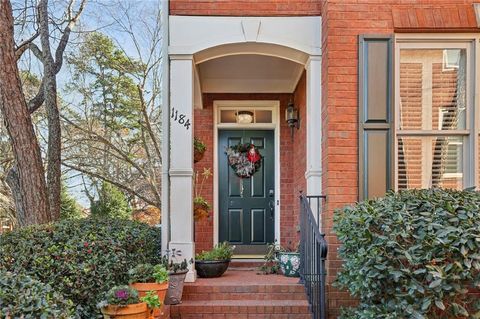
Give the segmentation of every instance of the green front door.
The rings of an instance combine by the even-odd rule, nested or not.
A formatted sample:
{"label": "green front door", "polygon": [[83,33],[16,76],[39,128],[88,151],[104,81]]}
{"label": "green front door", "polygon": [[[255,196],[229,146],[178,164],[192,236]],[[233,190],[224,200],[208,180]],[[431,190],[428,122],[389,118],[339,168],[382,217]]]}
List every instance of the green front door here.
{"label": "green front door", "polygon": [[[274,132],[270,130],[220,130],[218,152],[219,166],[219,238],[220,242],[226,241],[236,246],[235,254],[264,254],[266,250],[266,244],[274,242],[275,190],[275,183]],[[261,165],[257,172],[250,178],[239,178],[228,164],[226,148],[241,143],[251,143],[256,146],[263,157]]]}

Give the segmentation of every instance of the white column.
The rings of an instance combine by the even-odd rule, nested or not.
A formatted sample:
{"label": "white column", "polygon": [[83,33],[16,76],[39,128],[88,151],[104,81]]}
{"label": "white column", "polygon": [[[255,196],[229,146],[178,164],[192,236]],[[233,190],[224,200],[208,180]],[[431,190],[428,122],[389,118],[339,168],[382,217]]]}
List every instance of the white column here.
{"label": "white column", "polygon": [[[169,245],[169,249],[181,250],[182,255],[179,259],[190,259],[194,257],[195,249],[193,223],[193,116],[194,94],[194,65],[192,55],[170,55],[170,159],[170,227],[171,237]],[[190,282],[195,281],[196,277],[195,269],[191,265],[185,281]]]}
{"label": "white column", "polygon": [[163,255],[168,248],[170,233],[169,204],[169,162],[170,158],[169,137],[170,122],[169,121],[169,78],[168,73],[169,75],[168,42],[169,33],[168,28],[169,23],[168,16],[168,12],[169,2],[167,1],[162,2],[161,23],[163,27],[162,34],[163,34],[162,61],[162,74],[164,74],[162,81],[162,94],[161,98],[162,104],[162,142],[161,146],[162,158],[162,175],[161,188],[162,192],[161,196],[161,220],[162,224],[161,227],[162,233],[161,242]]}
{"label": "white column", "polygon": [[321,56],[310,56],[306,64],[306,105],[307,113],[306,117],[307,133],[307,143],[306,148],[307,152],[305,177],[307,182],[307,195],[322,195],[322,116],[321,101],[322,97],[321,92]]}

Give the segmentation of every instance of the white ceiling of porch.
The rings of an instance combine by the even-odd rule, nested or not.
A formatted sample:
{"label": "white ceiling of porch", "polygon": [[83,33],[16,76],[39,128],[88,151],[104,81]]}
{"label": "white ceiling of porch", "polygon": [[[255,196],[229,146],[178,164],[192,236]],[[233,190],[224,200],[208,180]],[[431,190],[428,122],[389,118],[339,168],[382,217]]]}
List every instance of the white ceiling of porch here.
{"label": "white ceiling of porch", "polygon": [[232,55],[210,60],[199,64],[198,67],[199,76],[202,92],[207,93],[291,93],[293,92],[304,69],[302,65],[291,61],[275,57],[259,55]]}

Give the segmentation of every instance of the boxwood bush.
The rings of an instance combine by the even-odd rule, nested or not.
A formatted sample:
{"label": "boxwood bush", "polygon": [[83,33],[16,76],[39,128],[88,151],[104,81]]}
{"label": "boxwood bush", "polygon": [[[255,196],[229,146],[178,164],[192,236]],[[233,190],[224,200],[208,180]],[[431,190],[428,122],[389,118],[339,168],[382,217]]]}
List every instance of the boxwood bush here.
{"label": "boxwood bush", "polygon": [[99,314],[95,304],[104,297],[104,293],[114,286],[128,283],[128,270],[141,263],[149,263],[156,264],[160,262],[160,230],[138,222],[118,219],[89,219],[67,220],[52,224],[24,228],[0,236],[0,269],[18,274],[24,274],[45,284],[49,285],[66,299],[71,300],[75,309],[75,317],[84,318],[96,318]]}
{"label": "boxwood bush", "polygon": [[20,274],[16,274],[9,272],[0,271],[0,317],[32,319],[43,318],[49,318],[68,319],[72,317],[72,304],[63,298],[59,293],[54,291],[50,285],[41,282],[33,279],[28,276]]}
{"label": "boxwood bush", "polygon": [[351,294],[359,299],[358,307],[345,310],[341,318],[463,318],[480,318],[479,304],[469,292],[480,287],[480,193],[470,190],[462,191],[431,189],[433,190],[412,190],[395,193],[388,193],[385,198],[369,200],[336,212],[334,219],[334,231],[342,244],[339,250],[339,255],[344,261],[343,268],[339,273],[335,284],[341,288],[349,290]]}

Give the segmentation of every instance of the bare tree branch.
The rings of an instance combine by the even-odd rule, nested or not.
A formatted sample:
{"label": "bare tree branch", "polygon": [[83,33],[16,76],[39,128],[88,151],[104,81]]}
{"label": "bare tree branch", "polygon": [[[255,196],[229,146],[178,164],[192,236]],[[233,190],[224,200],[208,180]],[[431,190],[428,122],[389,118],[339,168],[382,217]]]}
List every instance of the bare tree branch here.
{"label": "bare tree branch", "polygon": [[81,167],[77,166],[67,163],[63,163],[64,166],[83,173],[91,177],[97,178],[106,182],[110,183],[115,186],[141,199],[147,203],[156,207],[159,207],[160,204],[156,202],[151,200],[140,193],[129,187],[110,178],[106,176],[90,171],[87,170]]}
{"label": "bare tree branch", "polygon": [[162,157],[161,155],[161,151],[159,146],[157,142],[157,139],[152,129],[149,116],[148,115],[144,98],[144,93],[143,88],[141,85],[137,85],[138,90],[141,104],[142,115],[144,116],[145,126],[146,124],[147,131],[151,139],[155,149],[156,155],[160,160],[160,162]]}
{"label": "bare tree branch", "polygon": [[63,116],[62,115],[62,119],[63,119],[69,124],[85,133],[95,137],[95,139],[104,144],[110,147],[121,156],[122,156],[123,160],[125,161],[137,169],[137,170],[143,177],[147,178],[147,175],[142,168],[138,166],[138,164],[133,161],[129,158],[128,154],[126,154],[107,139],[100,135],[95,132],[86,130],[82,127],[74,123],[74,122]]}
{"label": "bare tree branch", "polygon": [[16,60],[18,61],[22,55],[29,47],[33,42],[39,35],[39,31],[37,30],[30,38],[24,41],[18,45],[17,46],[15,50]]}

